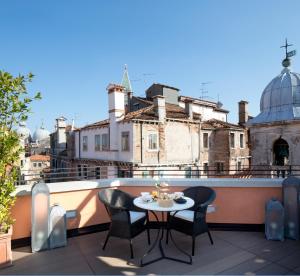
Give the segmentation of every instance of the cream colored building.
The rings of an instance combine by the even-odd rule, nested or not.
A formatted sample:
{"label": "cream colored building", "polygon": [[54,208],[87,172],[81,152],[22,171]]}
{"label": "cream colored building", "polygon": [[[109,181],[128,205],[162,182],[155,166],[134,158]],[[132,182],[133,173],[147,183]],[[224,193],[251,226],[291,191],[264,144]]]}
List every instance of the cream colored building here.
{"label": "cream colored building", "polygon": [[80,177],[88,177],[96,174],[96,178],[103,178],[121,176],[127,176],[144,177],[157,175],[166,177],[170,176],[205,177],[218,174],[234,173],[248,167],[249,161],[248,137],[246,128],[241,125],[231,124],[227,122],[228,111],[223,109],[219,103],[212,102],[179,95],[179,89],[161,84],[154,84],[147,89],[145,98],[135,97],[132,92],[127,70],[125,70],[122,85],[111,84],[107,87],[109,112],[109,118],[83,127],[75,131],[75,152],[74,165]]}

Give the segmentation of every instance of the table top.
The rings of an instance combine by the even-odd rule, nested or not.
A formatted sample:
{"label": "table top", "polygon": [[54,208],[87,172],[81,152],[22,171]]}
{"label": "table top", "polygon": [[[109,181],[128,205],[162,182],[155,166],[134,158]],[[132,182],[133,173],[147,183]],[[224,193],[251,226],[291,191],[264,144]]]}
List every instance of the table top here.
{"label": "table top", "polygon": [[186,199],[186,203],[182,204],[177,204],[179,203],[174,202],[173,206],[169,207],[161,207],[159,206],[157,201],[149,202],[148,203],[144,201],[143,201],[141,197],[138,197],[133,200],[134,205],[140,208],[153,211],[164,211],[168,212],[184,210],[189,208],[193,206],[194,204],[194,200],[188,197],[183,197]]}

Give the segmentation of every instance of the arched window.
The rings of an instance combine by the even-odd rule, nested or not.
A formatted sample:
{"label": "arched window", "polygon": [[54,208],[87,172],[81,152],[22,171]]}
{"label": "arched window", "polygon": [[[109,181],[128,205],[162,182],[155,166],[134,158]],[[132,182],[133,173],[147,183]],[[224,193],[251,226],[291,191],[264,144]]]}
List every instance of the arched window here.
{"label": "arched window", "polygon": [[284,139],[280,138],[279,139],[275,141],[273,147],[274,165],[277,165],[282,166],[288,164],[289,152],[289,146],[287,142]]}

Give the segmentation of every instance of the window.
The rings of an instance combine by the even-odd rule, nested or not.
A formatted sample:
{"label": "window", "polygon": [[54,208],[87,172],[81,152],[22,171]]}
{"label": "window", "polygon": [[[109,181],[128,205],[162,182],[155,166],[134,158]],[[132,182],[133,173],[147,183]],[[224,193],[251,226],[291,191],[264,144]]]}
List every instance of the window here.
{"label": "window", "polygon": [[33,164],[33,167],[37,167],[37,163],[35,161]]}
{"label": "window", "polygon": [[222,162],[216,162],[216,169],[217,173],[223,173],[224,171],[224,163]]}
{"label": "window", "polygon": [[96,179],[100,179],[100,178],[101,172],[100,174],[101,170],[100,172],[100,167],[96,167],[96,169],[95,173]]}
{"label": "window", "polygon": [[151,150],[157,150],[158,148],[158,137],[157,133],[150,133],[148,136],[148,149]]}
{"label": "window", "polygon": [[230,133],[230,146],[231,148],[235,148],[235,134],[234,133]]}
{"label": "window", "polygon": [[203,163],[203,172],[206,176],[208,173],[208,163]]}
{"label": "window", "polygon": [[83,151],[87,151],[88,149],[88,137],[87,136],[83,136],[82,139],[82,149]]}
{"label": "window", "polygon": [[187,178],[191,178],[192,174],[192,171],[191,167],[189,167],[185,169],[185,177]]}
{"label": "window", "polygon": [[209,143],[208,142],[208,133],[203,133],[203,148],[208,148]]}
{"label": "window", "polygon": [[237,170],[240,171],[242,170],[242,165],[241,161],[238,161],[237,164]]}
{"label": "window", "polygon": [[24,160],[21,160],[21,167],[24,166]]}
{"label": "window", "polygon": [[88,175],[88,170],[87,165],[84,165],[83,170],[83,175],[86,179]]}
{"label": "window", "polygon": [[77,165],[77,173],[80,178],[82,176],[81,171],[81,165]]}
{"label": "window", "polygon": [[38,167],[42,167],[42,163],[39,162],[38,165]]}
{"label": "window", "polygon": [[240,134],[240,148],[244,148],[244,134]]}
{"label": "window", "polygon": [[121,141],[121,147],[122,151],[129,151],[129,132],[122,132]]}
{"label": "window", "polygon": [[108,134],[106,133],[107,134],[102,134],[102,150],[108,150],[109,148],[108,138]]}
{"label": "window", "polygon": [[99,135],[95,135],[95,151],[100,151],[101,149],[101,136]]}

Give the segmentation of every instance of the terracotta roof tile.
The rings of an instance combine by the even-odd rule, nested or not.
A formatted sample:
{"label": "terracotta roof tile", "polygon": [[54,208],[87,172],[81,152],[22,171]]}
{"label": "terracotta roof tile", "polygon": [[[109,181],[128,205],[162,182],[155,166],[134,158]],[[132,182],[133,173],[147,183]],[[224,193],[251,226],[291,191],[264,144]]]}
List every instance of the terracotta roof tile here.
{"label": "terracotta roof tile", "polygon": [[148,120],[146,119],[153,120],[157,119],[157,117],[155,115],[154,109],[154,105],[152,105],[147,107],[139,109],[139,110],[127,113],[124,118],[125,121],[135,119],[141,119]]}
{"label": "terracotta roof tile", "polygon": [[99,121],[92,124],[87,125],[81,128],[81,129],[85,129],[94,128],[101,127],[109,125],[109,119],[107,119],[105,120]]}
{"label": "terracotta roof tile", "polygon": [[235,128],[242,129],[244,128],[239,125],[234,124],[222,121],[215,119],[211,119],[206,121],[205,120],[204,124],[209,127],[209,126],[215,128]]}
{"label": "terracotta roof tile", "polygon": [[48,155],[33,155],[31,156],[30,157],[30,161],[34,161],[33,162],[37,161],[50,162],[50,156]]}

